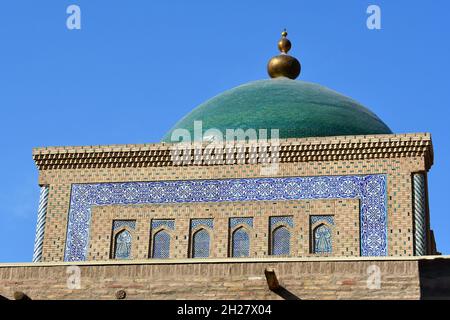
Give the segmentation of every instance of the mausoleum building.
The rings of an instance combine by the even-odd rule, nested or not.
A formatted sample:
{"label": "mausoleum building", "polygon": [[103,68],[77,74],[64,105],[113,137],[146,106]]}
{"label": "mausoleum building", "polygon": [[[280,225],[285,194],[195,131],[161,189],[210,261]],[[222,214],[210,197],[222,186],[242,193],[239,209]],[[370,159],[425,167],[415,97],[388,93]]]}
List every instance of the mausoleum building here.
{"label": "mausoleum building", "polygon": [[[300,61],[288,54],[291,44],[284,31],[278,45],[280,53],[268,62],[269,79],[250,82],[224,92],[197,107],[175,124],[158,144],[35,148],[33,158],[39,171],[40,203],[33,261],[38,265],[77,265],[97,275],[88,277],[92,287],[115,268],[118,280],[127,292],[126,282],[121,281],[121,268],[132,268],[139,284],[150,278],[157,285],[160,278],[181,285],[170,292],[146,290],[128,291],[128,296],[151,298],[243,298],[251,291],[250,298],[280,298],[266,287],[263,269],[269,266],[287,289],[302,287],[302,275],[323,290],[312,293],[301,289],[294,292],[304,298],[420,298],[420,274],[416,263],[423,257],[437,254],[429,213],[427,175],[433,164],[433,148],[430,133],[395,133],[374,113],[356,101],[318,84],[296,80],[301,71]],[[378,291],[364,291],[366,268],[374,263],[379,265],[389,284],[389,274],[404,280],[404,290],[387,285]],[[174,278],[177,271],[184,277],[203,274],[210,287],[197,284],[202,295],[181,289],[185,280]],[[226,283],[246,283],[240,290],[222,291],[221,278]],[[338,274],[345,263],[346,276],[333,281],[332,270]],[[359,288],[349,292],[344,289],[347,279],[358,279],[349,284]],[[247,281],[259,272],[262,280],[255,286]],[[306,268],[322,265],[315,277]],[[79,297],[90,297],[85,291],[73,293]],[[60,293],[55,297],[70,297],[70,293]],[[149,267],[148,279],[141,273]],[[320,270],[328,276],[319,278]]]}

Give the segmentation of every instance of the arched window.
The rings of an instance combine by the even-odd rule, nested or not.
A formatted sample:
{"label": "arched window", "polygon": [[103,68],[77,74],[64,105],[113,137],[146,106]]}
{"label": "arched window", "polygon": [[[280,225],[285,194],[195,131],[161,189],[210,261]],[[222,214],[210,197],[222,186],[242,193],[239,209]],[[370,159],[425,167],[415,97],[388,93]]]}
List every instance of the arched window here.
{"label": "arched window", "polygon": [[314,235],[314,253],[331,253],[332,251],[332,235],[331,231],[329,227],[323,224],[315,228],[313,235]]}
{"label": "arched window", "polygon": [[116,235],[115,242],[115,248],[114,255],[115,259],[130,259],[131,257],[132,237],[130,232],[126,230],[123,230]]}
{"label": "arched window", "polygon": [[250,253],[250,238],[248,232],[242,227],[234,231],[232,238],[232,257],[248,257]]}
{"label": "arched window", "polygon": [[163,259],[166,258],[170,258],[170,234],[167,232],[163,230],[157,232],[154,236],[153,249],[153,255],[152,253],[153,258],[159,258]]}
{"label": "arched window", "polygon": [[286,227],[282,226],[280,226],[273,231],[272,236],[272,255],[289,255],[290,253],[290,232]]}
{"label": "arched window", "polygon": [[208,232],[204,229],[200,229],[195,233],[193,237],[193,241],[192,246],[193,244],[192,257],[195,258],[205,258],[209,257],[210,245],[210,236]]}

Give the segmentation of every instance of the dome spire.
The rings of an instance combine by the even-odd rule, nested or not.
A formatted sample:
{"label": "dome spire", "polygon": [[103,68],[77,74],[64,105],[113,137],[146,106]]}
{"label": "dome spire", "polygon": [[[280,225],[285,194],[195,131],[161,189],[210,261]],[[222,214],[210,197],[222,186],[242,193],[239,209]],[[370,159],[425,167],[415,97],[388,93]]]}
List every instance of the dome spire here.
{"label": "dome spire", "polygon": [[281,52],[280,55],[274,57],[269,60],[267,68],[269,74],[271,78],[286,77],[292,79],[296,79],[299,75],[301,70],[301,66],[299,61],[294,57],[287,54],[291,48],[291,43],[287,36],[288,34],[285,28],[281,34],[281,38],[278,43],[278,48]]}

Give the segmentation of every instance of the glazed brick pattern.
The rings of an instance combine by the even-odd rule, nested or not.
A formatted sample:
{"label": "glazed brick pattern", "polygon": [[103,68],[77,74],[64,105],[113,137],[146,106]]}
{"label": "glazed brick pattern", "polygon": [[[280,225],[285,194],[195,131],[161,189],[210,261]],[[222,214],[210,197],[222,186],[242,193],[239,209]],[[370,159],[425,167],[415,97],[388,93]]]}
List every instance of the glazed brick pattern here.
{"label": "glazed brick pattern", "polygon": [[[400,145],[395,148],[395,140],[406,139],[402,136],[392,135],[376,139],[389,141],[393,153],[382,152],[382,148],[376,153],[378,158],[366,159],[361,155],[361,159],[345,160],[345,155],[339,155],[339,148],[335,149],[336,156],[343,159],[334,161],[315,161],[281,162],[276,177],[342,175],[377,174],[386,174],[388,193],[388,256],[413,256],[413,231],[411,173],[427,171],[432,161],[432,149],[426,154],[411,151],[405,154]],[[50,185],[48,208],[43,250],[43,261],[63,261],[67,224],[67,215],[69,208],[71,183],[89,183],[204,179],[245,178],[261,178],[261,164],[243,164],[242,165],[186,166],[111,167],[64,169],[47,169],[39,171],[39,185]],[[140,256],[148,253],[148,239],[149,222],[145,226],[139,222],[136,232],[147,232],[139,235],[142,246],[133,251]],[[334,141],[329,138],[317,139],[310,139],[293,139],[283,143],[288,147],[294,143],[310,144],[320,151],[320,144],[329,145]],[[227,223],[218,222],[224,229],[217,229],[214,233],[214,243],[227,242]],[[178,246],[173,253],[181,256],[189,242],[189,236],[184,240],[185,234],[178,236],[178,244],[174,242],[173,246]],[[304,229],[295,233],[301,238],[297,249],[304,253],[309,245]],[[416,141],[419,146],[421,141],[431,143],[428,135],[412,135],[407,139]],[[35,149],[35,153],[51,155],[53,153],[62,152],[60,148]],[[176,225],[176,230],[187,230],[189,222],[179,218]],[[244,216],[255,216],[255,230],[265,227],[252,212],[246,212]],[[363,138],[354,143],[355,153],[362,147],[357,144],[369,143],[376,138],[367,138],[368,142],[362,142]],[[336,136],[335,143],[336,147],[343,140],[350,144],[354,141],[347,137],[340,139]],[[351,210],[350,216],[345,219],[351,225],[358,221]],[[218,257],[226,256],[228,250],[216,248]],[[352,244],[346,243],[341,246],[346,253],[348,247],[351,253]],[[299,227],[310,228],[306,219],[304,223],[295,224]],[[98,257],[104,254],[106,248],[96,250]],[[72,151],[81,152],[89,147],[81,147]],[[110,147],[96,147],[97,153]],[[168,148],[162,145],[151,145],[152,148]],[[125,219],[123,215],[118,214],[117,219]],[[191,205],[181,205],[187,209]],[[342,256],[342,250],[336,253]],[[104,242],[109,246],[111,241]],[[260,244],[266,247],[267,242]],[[355,249],[354,256],[359,254]],[[108,236],[111,237],[111,229]]]}
{"label": "glazed brick pattern", "polygon": [[118,219],[131,220],[136,220],[136,230],[133,234],[133,240],[132,254],[134,259],[147,259],[151,250],[150,227],[150,219],[175,219],[175,230],[171,234],[171,258],[189,258],[191,240],[190,223],[191,219],[200,218],[214,218],[214,224],[211,242],[211,258],[225,258],[230,256],[229,239],[229,219],[235,217],[246,217],[252,212],[254,226],[250,231],[250,257],[267,257],[269,253],[269,218],[275,216],[293,216],[294,226],[291,236],[291,256],[298,257],[312,256],[310,248],[311,231],[309,227],[310,215],[329,215],[335,218],[335,227],[333,228],[334,256],[359,256],[359,200],[355,199],[332,200],[311,200],[271,202],[267,201],[222,203],[141,205],[123,206],[97,206],[92,209],[91,239],[88,251],[88,260],[106,260],[110,258],[112,249],[111,228],[113,221]]}
{"label": "glazed brick pattern", "polygon": [[[81,265],[81,289],[67,289],[67,268],[69,264],[54,266],[38,265],[34,266],[0,267],[0,295],[12,299],[14,291],[22,291],[33,299],[115,299],[115,293],[119,290],[126,290],[126,299],[237,299],[241,300],[282,299],[282,297],[269,290],[264,274],[265,268],[273,268],[281,285],[297,298],[305,300],[314,299],[421,299],[418,260],[402,261],[297,261],[267,262],[261,261],[237,262],[192,263],[172,264],[168,263],[148,264]],[[381,273],[381,285],[379,289],[367,289],[368,267],[374,265],[379,266]]]}

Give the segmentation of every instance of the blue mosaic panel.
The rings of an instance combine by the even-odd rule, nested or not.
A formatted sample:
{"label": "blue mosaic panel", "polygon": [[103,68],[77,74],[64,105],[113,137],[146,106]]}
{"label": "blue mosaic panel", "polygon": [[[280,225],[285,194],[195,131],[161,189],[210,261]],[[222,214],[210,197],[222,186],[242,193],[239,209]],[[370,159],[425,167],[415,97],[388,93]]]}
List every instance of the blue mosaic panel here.
{"label": "blue mosaic panel", "polygon": [[167,220],[153,219],[151,223],[151,226],[152,230],[160,227],[163,226],[169,229],[174,230],[175,226],[175,220],[171,219],[172,220]]}
{"label": "blue mosaic panel", "polygon": [[115,244],[115,251],[114,258],[117,259],[130,259],[131,257],[132,236],[131,235],[127,230],[123,230],[125,231],[122,231],[116,235]]}
{"label": "blue mosaic panel", "polygon": [[136,226],[136,221],[134,220],[117,220],[113,221],[113,231],[115,231],[123,227],[127,227],[131,229],[132,230],[134,230]]}
{"label": "blue mosaic panel", "polygon": [[326,222],[330,225],[334,225],[334,217],[332,216],[321,215],[317,215],[315,216],[311,216],[310,219],[310,224],[313,225],[317,223],[318,222]]}
{"label": "blue mosaic panel", "polygon": [[154,258],[158,258],[165,259],[170,258],[170,238],[171,238],[168,232],[161,230],[154,235],[153,252],[152,257]]}
{"label": "blue mosaic panel", "polygon": [[332,233],[329,227],[325,225],[320,225],[315,229],[313,233],[314,235],[314,253],[324,254],[327,253],[329,254],[332,253]]}
{"label": "blue mosaic panel", "polygon": [[293,217],[291,216],[280,216],[276,217],[271,217],[270,220],[270,225],[271,231],[276,224],[281,223],[293,228],[294,224],[293,223]]}
{"label": "blue mosaic panel", "polygon": [[199,226],[203,226],[208,228],[213,229],[213,219],[208,218],[206,219],[192,219],[191,222],[191,230],[196,228]]}
{"label": "blue mosaic panel", "polygon": [[240,217],[236,218],[230,218],[230,229],[233,229],[238,225],[244,224],[251,228],[253,228],[253,218],[243,218]]}
{"label": "blue mosaic panel", "polygon": [[195,233],[193,237],[193,248],[192,257],[195,258],[208,258],[209,256],[210,240],[210,236],[208,232],[204,229],[201,229]]}
{"label": "blue mosaic panel", "polygon": [[426,179],[424,173],[413,173],[413,203],[414,223],[415,245],[415,255],[419,256],[426,255],[427,250],[426,231]]}
{"label": "blue mosaic panel", "polygon": [[241,227],[234,231],[232,238],[232,257],[248,257],[250,254],[250,238],[248,233],[245,229]]}
{"label": "blue mosaic panel", "polygon": [[272,233],[272,255],[289,255],[290,253],[290,234],[289,230],[285,227],[277,227]]}
{"label": "blue mosaic panel", "polygon": [[91,219],[91,207],[101,205],[115,205],[177,203],[255,201],[270,201],[316,199],[360,199],[361,256],[387,256],[387,217],[386,174],[372,175],[298,177],[276,178],[238,179],[171,181],[84,184],[72,184],[65,253],[65,261],[81,261],[86,260],[89,243],[89,230]]}

